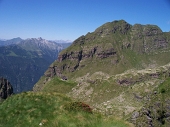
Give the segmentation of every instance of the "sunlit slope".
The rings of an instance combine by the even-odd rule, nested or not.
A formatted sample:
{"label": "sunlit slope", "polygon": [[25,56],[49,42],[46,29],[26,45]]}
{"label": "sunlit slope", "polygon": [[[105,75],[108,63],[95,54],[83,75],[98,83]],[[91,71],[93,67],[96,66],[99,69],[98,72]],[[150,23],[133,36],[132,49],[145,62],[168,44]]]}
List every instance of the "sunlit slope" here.
{"label": "sunlit slope", "polygon": [[112,74],[110,75],[121,73],[129,69],[141,69],[157,67],[161,65],[164,65],[170,62],[169,56],[170,54],[169,44],[170,40],[170,34],[162,32],[158,26],[152,25],[144,25],[136,24],[132,26],[123,20],[115,21],[107,23],[101,26],[91,33],[88,33],[84,36],[79,37],[78,39],[74,41],[72,45],[68,48],[62,51],[59,55],[58,60],[51,64],[51,65],[44,75],[48,76],[46,77],[56,75],[61,78],[65,77],[69,79],[74,79],[77,77],[82,76],[88,73],[92,73],[96,72],[101,71],[105,73]]}
{"label": "sunlit slope", "polygon": [[[162,119],[162,114],[157,114],[161,116],[161,121],[159,116],[149,117],[146,114],[142,116],[142,108],[147,108],[156,103],[152,97],[155,93],[161,96],[160,87],[162,83],[169,79],[170,61],[169,57],[170,53],[170,49],[169,45],[170,41],[170,33],[162,32],[158,26],[152,25],[142,25],[138,24],[132,25],[123,20],[106,23],[93,32],[80,37],[74,41],[72,45],[60,53],[57,60],[53,63],[51,65],[39,81],[35,85],[33,91],[56,91],[60,93],[63,93],[70,97],[76,101],[81,101],[93,107],[93,111],[109,116],[115,116],[131,122],[135,125],[151,126],[152,125],[157,126],[159,122],[162,125],[168,125],[169,123],[164,117]],[[148,119],[157,122],[148,122]],[[140,120],[145,118],[143,117],[149,118],[142,121]],[[165,106],[170,104],[165,102]],[[170,119],[168,115],[166,119]],[[168,90],[168,87],[163,88]],[[148,103],[153,100],[153,103]],[[141,122],[147,123],[145,125]],[[145,105],[148,104],[148,107]]]}
{"label": "sunlit slope", "polygon": [[106,118],[103,116],[98,114],[85,111],[84,109],[79,106],[81,105],[75,105],[80,103],[78,103],[73,102],[70,98],[69,98],[64,95],[53,92],[48,93],[44,92],[36,92],[38,93],[30,92],[26,92],[28,93],[23,93],[15,95],[11,97],[6,100],[1,104],[0,105],[0,126],[5,127],[31,127],[37,127],[41,125],[47,127],[101,127],[111,127],[109,126],[118,127],[116,126],[123,127],[131,127],[132,125],[117,118]]}

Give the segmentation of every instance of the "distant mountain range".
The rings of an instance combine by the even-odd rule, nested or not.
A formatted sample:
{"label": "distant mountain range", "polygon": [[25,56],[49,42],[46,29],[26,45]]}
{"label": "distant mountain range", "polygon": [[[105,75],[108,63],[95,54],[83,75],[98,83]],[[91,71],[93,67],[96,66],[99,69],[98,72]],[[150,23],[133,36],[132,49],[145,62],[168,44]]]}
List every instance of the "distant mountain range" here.
{"label": "distant mountain range", "polygon": [[[11,45],[11,44],[18,44],[20,41],[25,40],[20,38],[21,37],[13,38],[13,39],[0,39],[0,46],[7,46],[7,45]],[[68,42],[68,45],[73,42],[71,40],[46,40],[46,41],[55,42],[56,43],[64,44],[63,46],[67,45]],[[31,39],[31,38],[28,38],[28,39]],[[39,39],[41,38],[41,37]],[[27,40],[27,39],[26,39]],[[65,43],[65,44],[64,44]]]}
{"label": "distant mountain range", "polygon": [[16,37],[18,38],[15,38],[7,40],[4,39],[0,39],[0,46],[5,46],[13,44],[16,44],[23,40],[24,39],[19,38],[21,37]]}
{"label": "distant mountain range", "polygon": [[33,85],[35,84],[44,73],[45,71],[52,62],[57,59],[58,55],[59,52],[70,45],[72,43],[57,43],[53,41],[49,41],[41,38],[32,38],[24,40],[20,38],[13,38],[15,39],[0,41],[0,76],[1,76],[8,79],[11,83],[12,84],[14,89],[14,93],[16,93],[24,91],[32,90]]}
{"label": "distant mountain range", "polygon": [[70,40],[50,40],[48,41],[53,41],[57,43],[72,43],[72,41]]}

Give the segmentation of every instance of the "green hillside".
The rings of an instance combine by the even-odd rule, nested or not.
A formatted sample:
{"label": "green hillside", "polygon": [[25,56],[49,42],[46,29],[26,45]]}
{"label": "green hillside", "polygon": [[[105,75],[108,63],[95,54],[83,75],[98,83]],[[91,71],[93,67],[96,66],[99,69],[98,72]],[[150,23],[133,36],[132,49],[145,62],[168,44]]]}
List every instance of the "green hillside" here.
{"label": "green hillside", "polygon": [[101,127],[111,127],[109,126],[115,127],[119,126],[120,127],[132,127],[132,125],[117,118],[112,119],[110,118],[106,118],[103,116],[99,114],[95,113],[91,113],[84,110],[81,107],[79,108],[80,105],[74,105],[74,107],[69,107],[73,104],[77,104],[74,102],[69,98],[64,95],[53,92],[40,92],[36,93],[32,92],[25,92],[27,93],[23,93],[15,95],[11,97],[6,100],[1,104],[0,105],[0,126],[3,127],[37,127],[43,125],[41,126],[48,127]]}
{"label": "green hillside", "polygon": [[[94,73],[100,71],[111,75],[121,73],[129,69],[141,69],[157,67],[166,64],[170,62],[169,55],[170,54],[169,49],[169,33],[165,33],[160,30],[160,28],[154,25],[142,25],[136,24],[132,26],[123,20],[115,21],[107,23],[103,25],[98,28],[93,32],[80,37],[76,40],[73,43],[70,47],[62,51],[59,55],[58,60],[51,64],[50,68],[46,71],[45,75],[53,75],[52,72],[60,77],[66,76],[69,79],[74,79],[77,77],[85,75],[88,73]],[[50,71],[54,69],[54,72]]]}

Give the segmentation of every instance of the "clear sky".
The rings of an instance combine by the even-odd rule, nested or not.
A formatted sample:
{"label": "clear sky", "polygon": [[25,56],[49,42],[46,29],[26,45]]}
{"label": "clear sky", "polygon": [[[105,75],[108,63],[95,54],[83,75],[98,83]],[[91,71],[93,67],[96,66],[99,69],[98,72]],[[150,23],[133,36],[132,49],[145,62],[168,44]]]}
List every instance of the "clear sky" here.
{"label": "clear sky", "polygon": [[80,36],[85,34],[89,32],[93,32],[96,28],[107,22],[123,19],[132,25],[136,23],[145,24],[153,24],[157,25],[165,32],[170,31],[170,0],[0,0],[0,39],[9,39],[17,37],[20,37],[24,39],[29,38],[34,38],[41,37],[45,39],[52,40],[57,40],[61,39],[66,40],[74,40]]}

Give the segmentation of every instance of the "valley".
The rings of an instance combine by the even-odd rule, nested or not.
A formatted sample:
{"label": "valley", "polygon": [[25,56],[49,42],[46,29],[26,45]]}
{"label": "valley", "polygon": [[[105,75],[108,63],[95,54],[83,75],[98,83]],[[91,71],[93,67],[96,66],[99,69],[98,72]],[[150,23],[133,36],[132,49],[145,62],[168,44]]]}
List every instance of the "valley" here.
{"label": "valley", "polygon": [[[51,42],[41,38],[31,38],[33,39],[28,39],[24,40],[20,39],[15,39],[7,40],[4,42],[4,46],[0,46],[0,66],[1,64],[0,72],[0,76],[8,79],[13,85],[14,89],[14,93],[19,93],[24,91],[28,91],[32,90],[33,85],[35,84],[44,73],[45,71],[52,62],[56,60],[59,52],[63,49],[64,45],[68,45],[72,43],[68,43],[62,44],[63,43],[58,44],[54,42]],[[0,42],[0,44],[3,44],[3,43]],[[11,42],[11,44],[8,43]]]}

